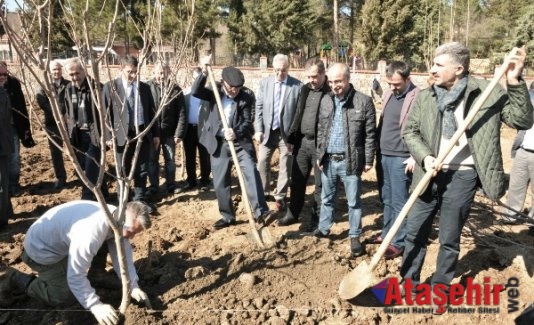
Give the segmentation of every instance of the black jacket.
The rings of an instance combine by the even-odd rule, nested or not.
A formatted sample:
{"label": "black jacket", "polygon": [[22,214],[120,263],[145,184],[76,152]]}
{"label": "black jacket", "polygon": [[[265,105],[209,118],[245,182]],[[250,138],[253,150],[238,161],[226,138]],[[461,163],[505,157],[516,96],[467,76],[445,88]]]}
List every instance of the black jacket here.
{"label": "black jacket", "polygon": [[[234,99],[234,103],[232,109],[234,113],[229,127],[233,128],[236,136],[236,140],[251,156],[255,158],[255,151],[252,139],[254,131],[252,123],[253,112],[255,105],[255,97],[253,92],[246,87],[242,87],[239,93]],[[205,87],[207,76],[202,73],[194,82],[191,89],[191,94],[198,98],[209,102],[206,112],[202,113],[203,124],[199,141],[207,150],[211,155],[216,151],[218,143],[216,136],[218,131],[222,126],[222,122],[219,115],[215,98],[212,90]],[[220,96],[223,97],[224,93],[220,85],[218,89]]]}
{"label": "black jacket", "polygon": [[[372,166],[375,154],[376,146],[376,114],[374,105],[372,99],[368,96],[355,90],[351,84],[346,101],[343,107],[343,119],[345,147],[345,157],[347,165],[347,175],[360,175],[366,165]],[[323,97],[320,105],[317,145],[317,158],[322,164],[326,156],[335,105],[333,92]]]}
{"label": "black jacket", "polygon": [[174,137],[184,139],[186,130],[186,113],[184,96],[181,88],[177,84],[173,85],[171,89],[167,90],[168,94],[161,94],[161,88],[154,79],[147,81],[153,96],[156,109],[157,111],[160,107],[162,95],[166,95],[166,102],[162,110],[158,120],[161,132],[161,136],[170,137]]}
{"label": "black jacket", "polygon": [[4,87],[9,96],[12,108],[13,108],[12,116],[14,125],[17,131],[17,133],[23,145],[27,146],[26,142],[30,140],[30,138],[32,143],[33,141],[31,134],[30,123],[25,100],[20,81],[16,78],[12,76],[7,76],[7,79],[4,85]]}
{"label": "black jacket", "polygon": [[[50,100],[43,89],[40,89],[36,95],[36,99],[38,106],[44,111],[45,127],[50,128],[56,129],[57,125],[53,115],[52,108],[50,102]],[[58,97],[58,103],[60,106],[60,112],[66,112],[64,107],[65,103],[65,91],[69,83],[70,82],[62,77],[58,86],[54,86]]]}
{"label": "black jacket", "polygon": [[[288,143],[295,145],[299,143],[303,136],[301,132],[301,125],[304,112],[306,105],[306,101],[309,94],[312,91],[308,84],[302,85],[293,122],[288,133]],[[325,77],[325,81],[321,89],[322,95],[318,105],[320,106],[320,102],[325,94],[331,91],[331,90],[328,84],[328,81]],[[315,133],[317,134],[317,120]],[[319,113],[319,107],[316,112]]]}
{"label": "black jacket", "polygon": [[[91,88],[89,82],[93,84],[94,91],[102,92],[102,84],[96,84],[91,78],[87,76],[80,87],[79,91],[83,100],[89,128],[90,131],[91,143],[96,146],[100,146],[100,136],[101,132],[100,125],[100,115],[98,112],[98,108],[92,97],[97,97],[92,95]],[[78,120],[78,110],[73,108],[72,97],[78,90],[73,82],[69,82],[65,90],[64,97],[64,111],[65,121],[71,144],[78,148],[79,143],[78,140],[78,133],[79,129],[76,124]]]}

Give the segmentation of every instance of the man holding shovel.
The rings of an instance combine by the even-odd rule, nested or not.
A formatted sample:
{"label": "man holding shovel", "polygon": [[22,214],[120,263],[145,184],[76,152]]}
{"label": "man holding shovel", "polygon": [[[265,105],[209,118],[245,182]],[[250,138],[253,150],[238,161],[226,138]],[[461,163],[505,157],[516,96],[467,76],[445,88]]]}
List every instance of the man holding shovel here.
{"label": "man holding shovel", "polygon": [[[403,134],[406,145],[417,164],[413,177],[412,188],[416,187],[428,169],[435,169],[435,176],[416,201],[407,219],[405,247],[401,269],[404,285],[410,280],[414,288],[420,283],[420,275],[426,252],[427,242],[432,229],[433,220],[438,210],[440,211],[439,226],[439,238],[440,246],[435,270],[431,282],[432,286],[440,285],[448,296],[449,286],[454,277],[459,254],[461,232],[468,216],[479,183],[489,199],[496,200],[504,194],[504,175],[500,144],[500,133],[501,121],[516,129],[529,129],[533,122],[532,104],[528,100],[528,91],[521,75],[526,55],[525,49],[516,49],[505,59],[507,92],[498,86],[492,91],[478,113],[442,164],[435,165],[436,158],[447,145],[452,136],[489,83],[469,76],[470,52],[464,45],[454,42],[441,45],[436,50],[433,65],[430,72],[435,84],[419,93],[411,112]],[[436,314],[444,313],[445,308],[434,308]]]}
{"label": "man holding shovel", "polygon": [[[191,88],[191,94],[198,98],[209,102],[208,115],[201,132],[199,141],[207,150],[211,157],[211,162],[213,178],[213,183],[218,202],[221,218],[212,226],[216,229],[221,229],[235,224],[235,213],[232,202],[230,188],[232,155],[228,141],[233,141],[235,152],[240,165],[235,168],[240,168],[243,174],[245,189],[257,222],[263,221],[269,214],[269,209],[266,202],[259,173],[256,167],[256,157],[252,137],[254,133],[252,122],[253,109],[255,105],[255,97],[253,92],[244,86],[244,77],[241,71],[234,67],[230,66],[222,69],[222,80],[217,90],[221,98],[221,102],[228,128],[224,128],[217,106],[216,99],[213,91],[206,88],[207,72],[206,70],[195,80]],[[202,63],[204,69],[209,65],[211,57],[205,57]]]}

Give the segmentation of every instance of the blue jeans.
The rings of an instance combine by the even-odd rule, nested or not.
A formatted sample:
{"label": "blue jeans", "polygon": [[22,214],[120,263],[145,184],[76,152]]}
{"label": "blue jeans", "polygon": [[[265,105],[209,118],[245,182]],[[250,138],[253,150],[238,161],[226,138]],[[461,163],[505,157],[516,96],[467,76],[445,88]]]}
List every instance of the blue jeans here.
{"label": "blue jeans", "polygon": [[156,149],[151,141],[149,144],[150,152],[148,168],[150,187],[159,188],[159,157],[161,152],[163,152],[165,173],[166,185],[166,190],[173,190],[176,186],[175,182],[176,176],[176,168],[175,159],[176,145],[173,136],[160,136],[160,146]]}
{"label": "blue jeans", "polygon": [[12,193],[21,186],[19,184],[21,166],[20,168],[20,141],[18,133],[16,128],[12,125],[13,141],[13,145],[14,151],[10,154],[8,166],[9,170],[9,192]]}
{"label": "blue jeans", "polygon": [[321,206],[319,224],[318,228],[324,235],[328,235],[333,223],[333,216],[335,205],[335,200],[337,196],[337,185],[338,177],[344,184],[348,207],[349,221],[349,238],[359,237],[361,233],[361,201],[360,197],[361,185],[361,180],[359,175],[347,175],[346,168],[346,160],[336,161],[329,159],[325,159],[323,166],[323,170],[321,174],[322,187],[321,198]]}
{"label": "blue jeans", "polygon": [[448,286],[454,277],[459,255],[461,231],[467,219],[475,195],[477,184],[477,173],[474,169],[458,171],[451,170],[440,172],[430,184],[426,190],[416,201],[408,217],[406,226],[407,232],[405,243],[405,249],[400,273],[403,279],[411,279],[415,286],[420,283],[420,275],[426,254],[428,239],[431,233],[433,221],[438,210],[440,211],[439,226],[439,241],[440,245],[437,258],[436,269],[431,281],[432,285],[440,283]]}
{"label": "blue jeans", "polygon": [[[381,155],[381,165],[383,172],[383,180],[381,194],[382,201],[384,206],[383,219],[384,224],[381,235],[384,239],[396,219],[409,197],[409,189],[411,182],[411,174],[406,174],[403,162],[407,157],[401,157]],[[406,235],[406,218],[398,231],[391,244],[399,249],[404,248],[404,239]]]}

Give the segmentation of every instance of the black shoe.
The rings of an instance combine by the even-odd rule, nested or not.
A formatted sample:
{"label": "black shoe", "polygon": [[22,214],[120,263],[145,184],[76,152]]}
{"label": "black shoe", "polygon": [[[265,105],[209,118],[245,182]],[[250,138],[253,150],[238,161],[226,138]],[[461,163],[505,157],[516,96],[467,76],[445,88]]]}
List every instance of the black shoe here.
{"label": "black shoe", "polygon": [[279,226],[287,226],[295,223],[297,220],[293,215],[288,213],[283,217],[280,219],[278,219],[276,224]]}
{"label": "black shoe", "polygon": [[236,223],[235,220],[227,221],[223,218],[222,218],[213,224],[213,227],[218,230],[221,229],[228,227],[235,224]]}
{"label": "black shoe", "polygon": [[153,196],[157,194],[158,194],[158,188],[151,186],[147,188],[146,193],[149,196]]}
{"label": "black shoe", "polygon": [[200,181],[200,191],[204,192],[208,192],[210,190],[211,186],[211,182],[208,180],[206,181]]}
{"label": "black shoe", "polygon": [[362,246],[360,242],[359,237],[352,237],[353,238],[350,238],[351,243],[350,245],[352,258],[353,257],[361,256],[364,252],[363,246]]}
{"label": "black shoe", "polygon": [[21,272],[17,270],[13,270],[12,274],[10,276],[10,285],[13,291],[13,293],[18,294],[26,293],[26,291],[28,287],[31,282],[35,277],[36,276],[26,274]]}
{"label": "black shoe", "polygon": [[196,184],[187,183],[186,185],[180,188],[176,188],[178,189],[174,192],[177,193],[178,193],[190,191],[194,190],[196,188]]}
{"label": "black shoe", "polygon": [[62,189],[65,185],[65,180],[63,179],[57,179],[54,184],[53,188],[56,190]]}
{"label": "black shoe", "polygon": [[328,238],[328,234],[323,234],[325,233],[321,232],[318,228],[316,229],[312,232],[312,235],[318,238]]}

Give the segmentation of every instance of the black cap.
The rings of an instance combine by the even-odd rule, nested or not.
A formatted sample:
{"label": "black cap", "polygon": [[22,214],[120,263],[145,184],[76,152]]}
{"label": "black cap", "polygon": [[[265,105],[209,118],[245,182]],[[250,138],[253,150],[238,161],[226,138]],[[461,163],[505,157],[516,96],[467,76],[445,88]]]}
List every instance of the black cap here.
{"label": "black cap", "polygon": [[238,69],[232,66],[227,66],[229,67],[225,67],[222,71],[222,78],[226,83],[232,87],[242,87],[244,83],[244,77],[242,72]]}

